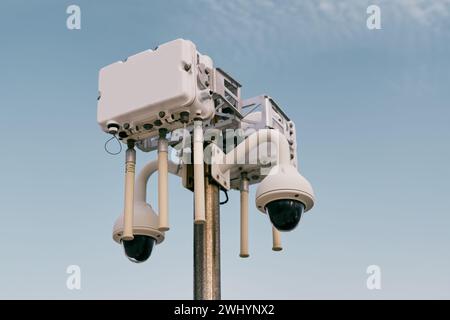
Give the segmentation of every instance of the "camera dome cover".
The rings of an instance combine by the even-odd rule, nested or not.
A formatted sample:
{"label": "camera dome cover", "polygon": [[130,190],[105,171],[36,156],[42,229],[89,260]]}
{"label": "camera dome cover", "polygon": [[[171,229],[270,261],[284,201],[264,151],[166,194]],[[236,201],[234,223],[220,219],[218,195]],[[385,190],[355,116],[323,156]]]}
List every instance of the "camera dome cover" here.
{"label": "camera dome cover", "polygon": [[313,207],[315,199],[314,198],[314,193],[310,183],[298,172],[296,168],[291,165],[285,164],[287,165],[278,165],[272,168],[268,176],[260,183],[256,192],[256,205],[259,210],[264,213],[266,212],[266,206],[271,202],[277,200],[289,199],[298,201],[304,204],[305,208],[305,212],[309,210]]}

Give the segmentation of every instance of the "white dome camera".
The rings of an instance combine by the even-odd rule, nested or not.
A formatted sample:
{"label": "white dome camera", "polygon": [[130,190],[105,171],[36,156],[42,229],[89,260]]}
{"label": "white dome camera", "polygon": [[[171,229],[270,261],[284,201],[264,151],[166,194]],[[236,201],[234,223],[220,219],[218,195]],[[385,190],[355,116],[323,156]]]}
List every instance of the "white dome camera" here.
{"label": "white dome camera", "polygon": [[133,231],[134,239],[129,241],[123,240],[121,238],[124,230],[123,219],[124,215],[122,214],[115,222],[113,230],[113,240],[120,244],[123,244],[125,253],[129,260],[136,263],[144,262],[149,258],[152,252],[154,245],[161,243],[164,239],[164,232],[158,231],[159,219],[157,215],[150,205],[141,201],[139,201],[135,203],[134,208]]}
{"label": "white dome camera", "polygon": [[314,204],[314,193],[310,183],[300,174],[295,167],[289,164],[283,164],[273,167],[269,174],[259,185],[256,194],[256,206],[262,212],[268,214],[274,227],[280,231],[291,231],[297,226],[303,213],[311,209]]}

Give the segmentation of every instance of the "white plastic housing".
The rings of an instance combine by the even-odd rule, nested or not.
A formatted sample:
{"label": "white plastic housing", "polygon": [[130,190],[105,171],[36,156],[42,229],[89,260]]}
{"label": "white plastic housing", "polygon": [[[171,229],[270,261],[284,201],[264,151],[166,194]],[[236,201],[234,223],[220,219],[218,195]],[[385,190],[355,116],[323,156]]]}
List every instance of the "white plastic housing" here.
{"label": "white plastic housing", "polygon": [[[142,235],[149,236],[155,239],[157,244],[161,243],[164,239],[164,232],[158,231],[159,221],[158,217],[151,206],[141,201],[136,201],[134,205],[133,232],[134,235]],[[113,228],[113,237],[114,241],[120,243],[122,235],[124,230],[123,221],[123,214],[117,218]]]}
{"label": "white plastic housing", "polygon": [[250,130],[269,129],[273,129],[277,130],[284,135],[288,141],[290,147],[291,163],[295,166],[297,166],[297,146],[295,125],[272,98],[267,95],[262,95],[242,101],[242,112],[246,115],[242,122],[242,129],[245,131]]}
{"label": "white plastic housing", "polygon": [[197,52],[196,47],[191,41],[178,39],[164,44],[153,50],[148,50],[134,55],[123,61],[116,62],[101,69],[99,76],[99,97],[97,115],[97,120],[102,129],[107,132],[108,123],[117,123],[120,127],[119,132],[126,133],[126,137],[138,140],[156,133],[159,128],[173,129],[175,125],[181,125],[177,121],[182,111],[190,112],[190,120],[195,118],[208,119],[214,116],[214,105],[210,92],[208,74],[212,74],[213,64],[212,59]]}
{"label": "white plastic housing", "polygon": [[314,204],[314,193],[311,184],[298,172],[296,168],[291,165],[282,164],[273,168],[269,174],[259,185],[256,192],[256,205],[259,210],[264,213],[266,205],[272,201],[285,199],[301,201],[305,206],[305,212],[310,210]]}

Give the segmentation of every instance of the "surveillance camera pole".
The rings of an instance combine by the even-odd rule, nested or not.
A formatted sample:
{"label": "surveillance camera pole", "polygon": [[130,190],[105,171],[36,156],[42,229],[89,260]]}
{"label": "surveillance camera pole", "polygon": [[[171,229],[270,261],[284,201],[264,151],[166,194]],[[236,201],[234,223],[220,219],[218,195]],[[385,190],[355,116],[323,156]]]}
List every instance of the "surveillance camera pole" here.
{"label": "surveillance camera pole", "polygon": [[209,168],[205,168],[205,217],[206,222],[202,224],[194,224],[194,300],[221,300],[220,269],[220,210],[219,187],[210,177]]}

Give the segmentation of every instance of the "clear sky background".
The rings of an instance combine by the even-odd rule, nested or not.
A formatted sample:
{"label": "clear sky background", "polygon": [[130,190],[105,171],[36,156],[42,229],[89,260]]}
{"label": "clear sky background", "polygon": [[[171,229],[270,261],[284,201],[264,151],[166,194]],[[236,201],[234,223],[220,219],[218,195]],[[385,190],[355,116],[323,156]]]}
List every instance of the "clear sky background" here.
{"label": "clear sky background", "polygon": [[[234,76],[243,86],[244,98],[265,93],[270,94],[296,123],[299,142],[299,160],[302,172],[313,184],[317,198],[316,208],[306,215],[296,231],[283,235],[284,252],[271,252],[271,231],[268,219],[251,206],[250,260],[239,259],[239,196],[232,192],[230,202],[222,208],[222,297],[226,299],[387,298],[450,298],[450,0],[337,1],[213,0],[167,1],[34,1],[2,0],[0,4],[0,110],[2,145],[0,159],[0,215],[1,221],[0,298],[123,299],[192,298],[192,196],[174,177],[170,181],[171,230],[146,263],[138,265],[129,262],[118,245],[111,240],[112,224],[123,208],[123,155],[113,157],[105,153],[102,145],[108,137],[96,124],[96,103],[99,68],[121,59],[179,37],[191,40],[219,66]],[[381,6],[382,30],[369,31],[366,27],[366,7],[373,3]],[[382,290],[371,291],[366,288],[366,267],[374,264],[380,266],[382,273]],[[80,5],[82,17],[81,30],[67,30],[66,25],[66,7],[71,4]],[[68,291],[66,268],[74,263],[82,269],[81,290]],[[153,154],[138,153],[139,167],[154,158]],[[150,199],[156,208],[156,182],[152,179],[149,190],[154,192]]]}

